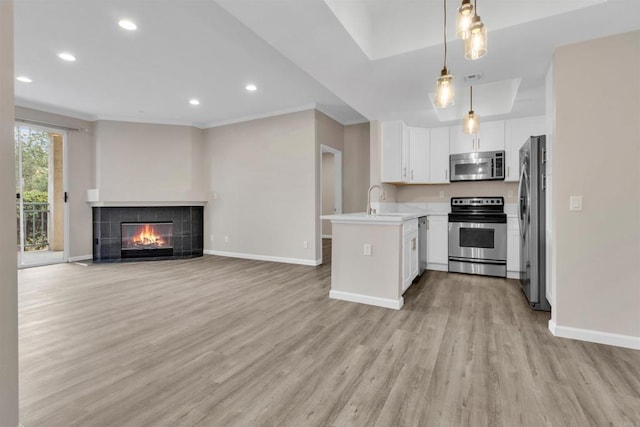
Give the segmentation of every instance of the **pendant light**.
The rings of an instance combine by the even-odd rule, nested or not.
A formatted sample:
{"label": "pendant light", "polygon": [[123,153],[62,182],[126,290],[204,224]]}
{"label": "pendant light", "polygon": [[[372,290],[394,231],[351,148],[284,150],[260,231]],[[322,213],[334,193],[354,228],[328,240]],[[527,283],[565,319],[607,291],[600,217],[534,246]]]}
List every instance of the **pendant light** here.
{"label": "pendant light", "polygon": [[477,5],[476,0],[474,0],[474,13],[469,29],[469,36],[465,39],[464,46],[464,55],[467,60],[476,60],[481,58],[487,54],[487,31],[486,27],[477,14]]}
{"label": "pendant light", "polygon": [[454,104],[455,89],[453,82],[453,77],[449,72],[446,66],[447,53],[446,28],[446,0],[443,0],[444,10],[444,65],[440,76],[437,80],[436,86],[435,99],[434,103],[437,108],[445,108]]}
{"label": "pendant light", "polygon": [[471,4],[471,0],[463,0],[461,5],[458,9],[456,24],[456,35],[458,39],[466,40],[469,36],[471,22],[473,15],[474,10],[474,6]]}
{"label": "pendant light", "polygon": [[479,116],[474,113],[473,108],[473,89],[470,85],[470,110],[467,115],[463,118],[463,122],[462,124],[464,133],[471,134],[476,134],[479,129]]}

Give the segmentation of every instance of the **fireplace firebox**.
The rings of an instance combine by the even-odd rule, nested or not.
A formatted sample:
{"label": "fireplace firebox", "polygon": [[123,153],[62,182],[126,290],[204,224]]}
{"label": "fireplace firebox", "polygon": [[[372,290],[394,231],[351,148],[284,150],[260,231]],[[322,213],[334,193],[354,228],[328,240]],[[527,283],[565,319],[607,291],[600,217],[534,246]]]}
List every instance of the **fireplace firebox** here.
{"label": "fireplace firebox", "polygon": [[93,206],[93,262],[117,262],[183,259],[203,256],[203,206]]}
{"label": "fireplace firebox", "polygon": [[168,256],[173,255],[173,222],[121,222],[121,258],[149,257]]}

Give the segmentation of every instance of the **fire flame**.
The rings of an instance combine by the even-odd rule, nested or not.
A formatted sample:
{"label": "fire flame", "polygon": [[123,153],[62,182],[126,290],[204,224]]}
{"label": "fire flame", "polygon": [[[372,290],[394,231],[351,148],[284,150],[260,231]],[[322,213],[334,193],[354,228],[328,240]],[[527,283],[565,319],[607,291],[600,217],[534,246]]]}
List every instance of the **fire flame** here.
{"label": "fire flame", "polygon": [[152,245],[162,246],[164,243],[160,235],[156,235],[155,229],[150,224],[145,224],[142,230],[139,235],[135,236],[133,240],[134,244],[143,245],[143,246]]}

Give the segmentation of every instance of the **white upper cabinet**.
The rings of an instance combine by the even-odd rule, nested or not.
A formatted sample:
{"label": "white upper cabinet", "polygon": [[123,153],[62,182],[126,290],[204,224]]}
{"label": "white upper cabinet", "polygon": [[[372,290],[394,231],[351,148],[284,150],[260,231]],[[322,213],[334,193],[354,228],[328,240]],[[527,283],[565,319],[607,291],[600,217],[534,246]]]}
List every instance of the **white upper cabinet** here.
{"label": "white upper cabinet", "polygon": [[408,137],[406,126],[402,121],[394,121],[390,122],[382,122],[381,127],[381,182],[403,182],[406,178],[408,165],[403,166],[403,144],[406,144]]}
{"label": "white upper cabinet", "polygon": [[450,130],[447,126],[442,128],[434,128],[430,129],[430,147],[429,158],[430,170],[429,183],[435,184],[438,183],[449,183],[449,178]]}
{"label": "white upper cabinet", "polygon": [[492,151],[505,150],[505,121],[482,122],[481,120],[478,134],[473,135],[464,133],[461,125],[452,127],[451,130],[451,135],[450,154],[456,154],[474,152]]}
{"label": "white upper cabinet", "polygon": [[416,127],[408,127],[402,121],[382,122],[381,159],[381,182],[416,184],[449,183],[449,128],[436,128],[432,129]]}
{"label": "white upper cabinet", "polygon": [[409,166],[408,171],[408,182],[418,184],[423,183],[429,183],[430,173],[430,138],[429,129],[414,127],[409,127],[408,162]]}
{"label": "white upper cabinet", "polygon": [[546,131],[544,116],[535,116],[517,119],[507,120],[505,128],[506,139],[505,143],[506,149],[506,160],[505,181],[519,181],[519,150],[525,142],[531,136],[543,135]]}

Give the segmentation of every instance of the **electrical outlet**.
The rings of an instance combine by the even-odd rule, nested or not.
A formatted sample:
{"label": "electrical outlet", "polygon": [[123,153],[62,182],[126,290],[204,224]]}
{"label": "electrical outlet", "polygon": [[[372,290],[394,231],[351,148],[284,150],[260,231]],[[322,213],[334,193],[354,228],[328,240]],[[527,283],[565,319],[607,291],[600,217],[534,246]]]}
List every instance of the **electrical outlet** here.
{"label": "electrical outlet", "polygon": [[383,190],[381,196],[381,200],[384,201],[387,199],[387,191],[385,190]]}
{"label": "electrical outlet", "polygon": [[214,241],[214,234],[210,234],[210,241]]}
{"label": "electrical outlet", "polygon": [[507,193],[507,197],[510,198],[514,197],[513,196],[513,191],[511,190],[510,189]]}
{"label": "electrical outlet", "polygon": [[367,243],[366,242],[363,246],[363,254],[366,256],[371,256],[372,252],[372,245]]}
{"label": "electrical outlet", "polygon": [[224,236],[224,242],[227,243],[229,242],[229,236]]}
{"label": "electrical outlet", "polygon": [[307,249],[308,247],[308,241],[304,240],[302,245],[304,249]]}
{"label": "electrical outlet", "polygon": [[217,192],[214,192],[213,194],[213,198],[214,200],[218,198]]}
{"label": "electrical outlet", "polygon": [[442,198],[444,198],[444,191],[441,190],[439,193],[439,197]]}

